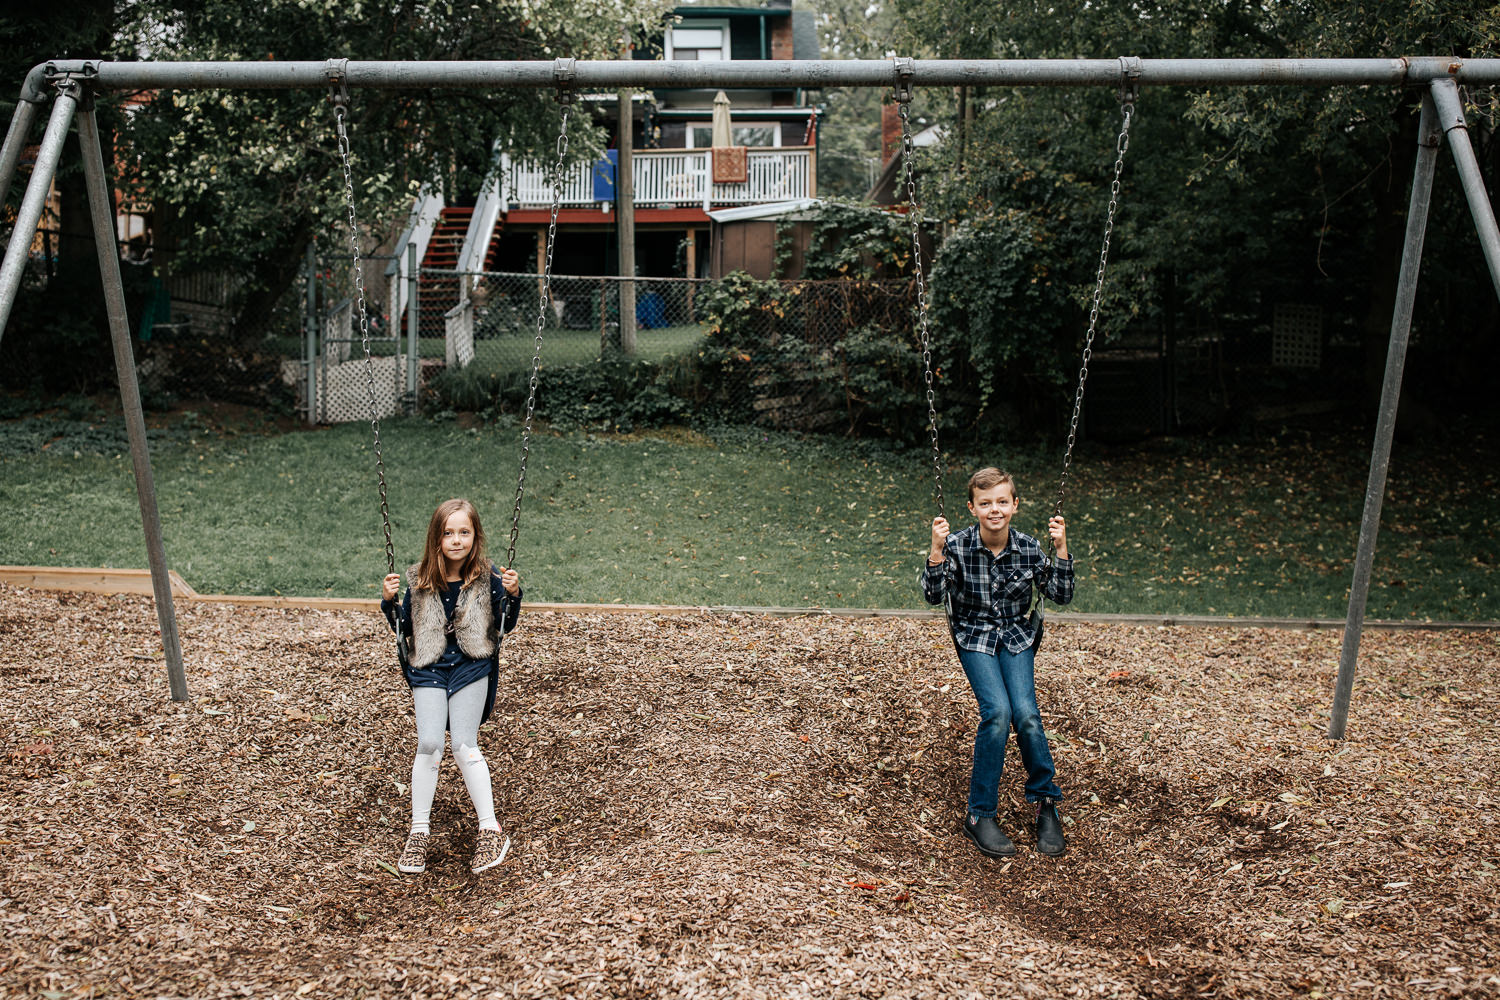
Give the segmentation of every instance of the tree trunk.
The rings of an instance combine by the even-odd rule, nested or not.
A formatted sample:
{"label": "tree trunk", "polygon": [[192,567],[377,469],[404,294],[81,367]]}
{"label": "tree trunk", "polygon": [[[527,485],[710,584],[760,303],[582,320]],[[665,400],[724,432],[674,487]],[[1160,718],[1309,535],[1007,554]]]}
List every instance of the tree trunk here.
{"label": "tree trunk", "polygon": [[[306,249],[312,235],[310,224],[304,221],[288,232],[275,251],[267,254],[257,260],[250,281],[250,288],[238,304],[232,331],[232,339],[238,345],[251,346],[271,333],[275,308],[301,272]],[[370,290],[385,280],[383,276],[375,274],[369,261],[361,257],[361,264],[368,303]]]}

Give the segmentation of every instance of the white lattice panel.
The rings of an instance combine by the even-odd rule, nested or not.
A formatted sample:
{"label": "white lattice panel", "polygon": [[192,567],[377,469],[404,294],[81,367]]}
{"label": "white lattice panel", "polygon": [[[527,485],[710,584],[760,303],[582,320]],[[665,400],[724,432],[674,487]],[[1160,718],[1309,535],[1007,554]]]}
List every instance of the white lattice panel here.
{"label": "white lattice panel", "polygon": [[322,394],[320,409],[323,423],[338,423],[371,419],[370,373],[373,368],[376,419],[382,419],[393,416],[398,412],[402,381],[406,366],[406,355],[371,358],[369,369],[364,358],[325,366],[322,358],[318,363],[319,390]]}
{"label": "white lattice panel", "polygon": [[1301,368],[1319,368],[1321,363],[1322,324],[1320,307],[1313,305],[1282,303],[1275,306],[1273,318],[1272,364],[1278,367]]}
{"label": "white lattice panel", "polygon": [[474,309],[471,300],[464,300],[444,313],[445,329],[445,360],[449,367],[466,367],[475,358],[474,341]]}

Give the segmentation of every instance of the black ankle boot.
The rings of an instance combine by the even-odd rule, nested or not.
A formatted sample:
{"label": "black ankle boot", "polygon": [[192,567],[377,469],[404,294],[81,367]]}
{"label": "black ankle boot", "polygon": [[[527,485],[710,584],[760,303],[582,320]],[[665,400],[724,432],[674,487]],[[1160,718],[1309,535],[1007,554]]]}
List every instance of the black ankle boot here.
{"label": "black ankle boot", "polygon": [[1010,839],[1000,828],[996,820],[991,817],[981,817],[968,814],[963,824],[963,831],[968,838],[972,840],[980,852],[990,857],[1009,857],[1017,854],[1017,849]]}
{"label": "black ankle boot", "polygon": [[1051,800],[1044,800],[1038,804],[1036,824],[1036,849],[1042,854],[1055,857],[1063,855],[1066,850],[1066,842],[1062,832],[1062,826],[1056,808],[1055,802]]}

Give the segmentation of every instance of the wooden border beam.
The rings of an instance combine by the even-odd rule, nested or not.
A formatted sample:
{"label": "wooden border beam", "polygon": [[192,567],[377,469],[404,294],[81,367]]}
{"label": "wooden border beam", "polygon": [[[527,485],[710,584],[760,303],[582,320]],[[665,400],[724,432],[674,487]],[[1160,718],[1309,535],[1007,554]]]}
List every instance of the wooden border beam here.
{"label": "wooden border beam", "polygon": [[[527,602],[526,610],[572,614],[738,614],[783,617],[892,618],[922,619],[943,617],[939,610],[909,609],[628,604],[622,603],[596,604],[555,602]],[[0,582],[33,589],[149,595],[153,593],[149,569],[0,566]],[[1267,628],[1314,631],[1344,628],[1344,619],[1211,616],[1193,615],[1083,613],[1051,610],[1048,617],[1055,623],[1119,624],[1166,627]],[[174,572],[170,573],[174,597],[195,603],[219,603],[250,607],[268,607],[379,613],[379,601],[375,599],[256,595],[211,595],[198,593]],[[1500,630],[1500,621],[1430,621],[1372,620],[1365,623],[1368,628],[1389,631],[1440,630]]]}

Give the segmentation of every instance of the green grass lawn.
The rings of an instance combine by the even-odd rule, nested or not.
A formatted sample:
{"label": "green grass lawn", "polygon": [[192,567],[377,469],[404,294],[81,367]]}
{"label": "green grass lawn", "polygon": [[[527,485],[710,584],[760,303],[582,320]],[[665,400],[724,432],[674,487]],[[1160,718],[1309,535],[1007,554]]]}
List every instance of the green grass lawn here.
{"label": "green grass lawn", "polygon": [[[916,582],[934,509],[929,453],[874,444],[735,430],[708,436],[686,430],[636,436],[537,433],[531,451],[516,561],[529,595],[538,600],[713,605],[920,607]],[[1083,447],[1075,459],[1067,512],[1080,581],[1074,611],[1342,617],[1351,571],[1370,445],[1360,432],[1332,436],[1284,435],[1259,441],[1181,440],[1127,449]],[[287,433],[213,432],[197,422],[179,420],[153,434],[154,468],[170,564],[199,592],[372,597],[385,568],[372,447],[365,424]],[[1500,619],[1500,498],[1495,447],[1469,438],[1460,446],[1397,448],[1368,614],[1399,619]],[[118,419],[53,416],[0,423],[0,563],[143,568],[146,559],[128,453]],[[519,428],[404,419],[381,424],[398,566],[415,560],[430,510],[449,494],[471,496],[484,517],[492,555],[505,556],[519,456]],[[1006,464],[1022,485],[1021,529],[1039,535],[1056,489],[1057,448],[986,450],[982,460]],[[950,519],[963,524],[963,483],[981,457],[959,440],[945,486]]]}

